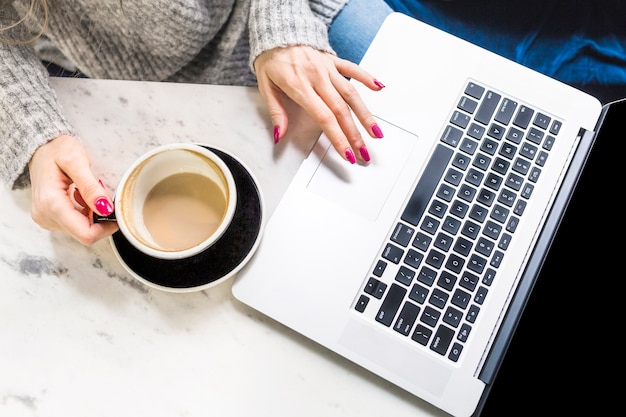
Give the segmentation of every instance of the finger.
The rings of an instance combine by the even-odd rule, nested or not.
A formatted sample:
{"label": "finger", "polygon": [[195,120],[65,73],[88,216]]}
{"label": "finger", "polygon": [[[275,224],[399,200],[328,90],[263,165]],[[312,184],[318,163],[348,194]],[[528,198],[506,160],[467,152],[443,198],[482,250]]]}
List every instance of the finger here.
{"label": "finger", "polygon": [[322,89],[318,89],[318,93],[324,102],[332,112],[343,135],[347,140],[351,148],[356,152],[362,153],[361,150],[365,145],[360,131],[357,127],[351,107],[350,102],[354,100],[349,96],[352,94],[357,94],[355,90],[348,81],[337,75],[332,82],[326,83]]}
{"label": "finger", "polygon": [[57,224],[60,230],[72,236],[84,245],[91,245],[100,240],[116,232],[118,228],[117,223],[113,222],[93,223],[89,215],[90,210],[86,209],[82,212],[77,210],[62,210],[58,212]]}
{"label": "finger", "polygon": [[[361,124],[367,131],[371,137],[381,139],[384,135],[372,113],[371,113],[360,95],[357,91],[353,84],[344,79],[340,78],[334,81],[337,89],[348,104]],[[343,73],[351,73],[353,79],[358,80],[362,82],[372,89],[379,90],[385,86],[365,71],[351,62],[337,58],[337,62],[338,70]],[[360,78],[357,78],[357,73]]]}
{"label": "finger", "polygon": [[73,190],[71,194],[71,198],[72,197],[74,201],[79,207],[84,208],[88,207],[88,206],[84,200],[84,199],[80,193],[79,189],[73,183]]}
{"label": "finger", "polygon": [[105,188],[103,183],[95,178],[91,170],[89,160],[83,152],[76,152],[70,157],[61,157],[58,162],[59,168],[69,177],[73,180],[86,206],[103,216],[109,216],[113,211],[113,203]]}
{"label": "finger", "polygon": [[328,138],[336,151],[340,155],[347,161],[352,164],[356,163],[356,159],[352,144],[348,138],[349,135],[352,141],[356,143],[361,137],[352,120],[352,128],[349,127],[346,117],[351,120],[350,110],[344,100],[335,92],[328,91],[324,92],[310,89],[309,91],[302,94],[297,103],[316,121]]}
{"label": "finger", "polygon": [[334,57],[336,68],[344,77],[350,78],[360,82],[372,90],[379,91],[386,87],[383,83],[374,77],[367,71],[360,66],[350,61],[338,57]]}
{"label": "finger", "polygon": [[288,116],[283,104],[283,100],[282,91],[274,85],[271,81],[267,80],[263,85],[259,84],[259,90],[261,94],[265,99],[269,115],[272,122],[273,130],[273,139],[275,144],[279,142],[286,132],[288,127]]}

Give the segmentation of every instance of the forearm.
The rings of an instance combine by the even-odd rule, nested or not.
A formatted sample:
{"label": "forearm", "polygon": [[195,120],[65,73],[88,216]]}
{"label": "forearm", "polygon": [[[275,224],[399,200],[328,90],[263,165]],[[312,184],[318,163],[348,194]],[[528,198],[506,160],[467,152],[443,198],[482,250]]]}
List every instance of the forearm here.
{"label": "forearm", "polygon": [[42,144],[64,133],[71,134],[73,130],[64,115],[55,93],[50,85],[47,72],[37,58],[29,45],[10,43],[2,40],[0,47],[0,158],[0,178],[11,187],[24,171],[34,151]]}
{"label": "forearm", "polygon": [[271,49],[293,45],[307,45],[319,50],[334,53],[328,41],[328,26],[334,17],[347,1],[343,0],[252,0],[249,25],[251,50],[250,59],[251,68],[258,55]]}

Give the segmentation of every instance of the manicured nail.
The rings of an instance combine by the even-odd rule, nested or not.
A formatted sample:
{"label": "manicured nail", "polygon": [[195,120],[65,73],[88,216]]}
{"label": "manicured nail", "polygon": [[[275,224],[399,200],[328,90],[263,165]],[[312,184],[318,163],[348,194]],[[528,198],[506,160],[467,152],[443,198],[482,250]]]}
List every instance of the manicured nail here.
{"label": "manicured nail", "polygon": [[375,79],[374,82],[375,85],[382,89],[383,88],[385,88],[385,85],[381,82],[380,81]]}
{"label": "manicured nail", "polygon": [[95,201],[95,206],[99,214],[106,216],[110,215],[113,211],[113,207],[105,197],[102,197]]}
{"label": "manicured nail", "polygon": [[102,188],[105,188],[103,181],[100,179],[98,179],[98,183],[100,184]]}
{"label": "manicured nail", "polygon": [[276,125],[275,124],[273,132],[274,142],[276,144],[279,142],[280,138],[280,126]]}
{"label": "manicured nail", "polygon": [[362,146],[359,150],[360,153],[364,161],[368,162],[370,161],[370,156],[366,146]]}
{"label": "manicured nail", "polygon": [[373,124],[371,127],[372,132],[376,138],[383,138],[384,136],[381,129],[380,128],[377,124]]}
{"label": "manicured nail", "polygon": [[345,151],[345,155],[347,159],[351,164],[355,164],[356,163],[356,159],[354,154],[352,150],[349,148]]}

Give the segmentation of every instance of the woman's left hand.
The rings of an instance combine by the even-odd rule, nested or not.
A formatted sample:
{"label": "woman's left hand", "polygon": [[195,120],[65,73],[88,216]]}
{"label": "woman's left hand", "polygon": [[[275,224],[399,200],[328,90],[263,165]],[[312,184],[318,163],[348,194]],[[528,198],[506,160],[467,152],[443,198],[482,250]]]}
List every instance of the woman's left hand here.
{"label": "woman's left hand", "polygon": [[274,141],[277,142],[287,132],[288,118],[282,102],[282,92],[305,110],[319,125],[330,140],[337,152],[346,160],[352,163],[356,162],[355,154],[366,163],[370,158],[365,143],[355,123],[352,113],[373,138],[383,138],[382,133],[373,116],[348,78],[355,79],[376,92],[385,86],[356,64],[307,46],[291,46],[283,48],[276,48],[265,52],[256,59],[255,66],[260,92],[265,99],[274,128]]}

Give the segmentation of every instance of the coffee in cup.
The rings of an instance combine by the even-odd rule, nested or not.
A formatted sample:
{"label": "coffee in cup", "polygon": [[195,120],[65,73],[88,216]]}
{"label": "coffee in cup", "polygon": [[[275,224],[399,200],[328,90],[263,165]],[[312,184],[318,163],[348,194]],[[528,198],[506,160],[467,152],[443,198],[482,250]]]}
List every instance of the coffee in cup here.
{"label": "coffee in cup", "polygon": [[216,242],[228,227],[235,211],[236,203],[236,186],[232,174],[225,163],[214,153],[201,145],[178,143],[157,147],[137,159],[122,176],[114,197],[115,215],[121,232],[133,246],[150,256],[163,259],[179,259],[192,256],[206,249]]}

